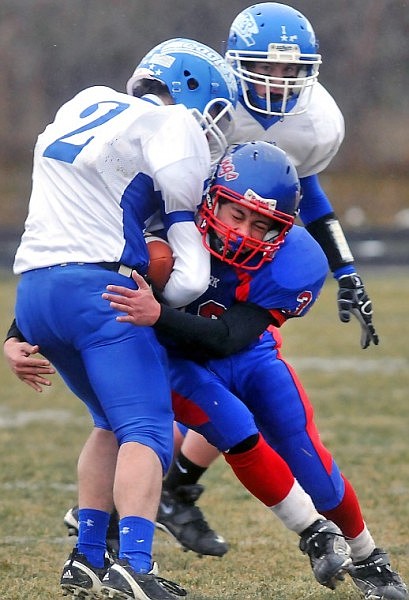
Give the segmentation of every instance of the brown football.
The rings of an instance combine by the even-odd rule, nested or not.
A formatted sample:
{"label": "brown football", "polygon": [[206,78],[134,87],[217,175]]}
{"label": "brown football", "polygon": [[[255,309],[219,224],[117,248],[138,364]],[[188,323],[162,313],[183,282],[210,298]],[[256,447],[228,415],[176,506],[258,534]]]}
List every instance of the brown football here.
{"label": "brown football", "polygon": [[156,236],[150,236],[146,238],[150,260],[147,274],[150,282],[155,289],[162,291],[169,279],[174,264],[174,260],[172,250],[168,242]]}

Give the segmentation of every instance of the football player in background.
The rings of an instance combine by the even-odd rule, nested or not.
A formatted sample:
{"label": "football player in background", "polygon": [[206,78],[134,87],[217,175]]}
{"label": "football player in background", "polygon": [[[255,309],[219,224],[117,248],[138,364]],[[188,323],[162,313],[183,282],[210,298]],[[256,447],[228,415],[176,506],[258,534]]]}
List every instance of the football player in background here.
{"label": "football player in background", "polygon": [[[25,230],[15,256],[14,272],[20,275],[16,303],[16,324],[26,341],[37,343],[72,391],[84,402],[95,425],[78,460],[79,535],[77,544],[66,563],[60,580],[64,594],[99,598],[103,587],[110,598],[166,600],[187,595],[184,589],[157,576],[157,570],[152,560],[152,544],[163,475],[169,467],[173,449],[173,420],[166,355],[151,328],[119,327],[109,306],[100,295],[110,281],[125,282],[134,268],[146,275],[149,257],[144,237],[145,225],[160,214],[175,256],[175,269],[163,292],[172,306],[184,306],[207,288],[210,269],[209,254],[203,246],[194,219],[214,161],[218,159],[227,145],[221,129],[230,122],[238,92],[234,76],[222,57],[207,46],[191,40],[177,38],[154,48],[132,75],[127,94],[100,85],[83,90],[59,109],[54,120],[37,139],[34,155],[33,184]],[[119,559],[112,564],[106,557],[106,533],[114,502],[119,514]],[[146,68],[146,60],[151,64],[158,60],[161,76]]]}
{"label": "football player in background", "polygon": [[[290,229],[288,215],[292,213],[289,191],[292,173],[285,153],[265,142],[253,142],[230,148],[218,169],[208,195],[199,214],[199,225],[205,245],[211,253],[211,283],[206,292],[181,312],[159,304],[138,276],[139,291],[109,285],[110,293],[104,295],[114,308],[127,314],[117,319],[139,325],[152,325],[164,340],[169,356],[175,418],[202,435],[219,450],[247,489],[280,516],[287,514],[292,480],[284,476],[271,450],[275,450],[287,463],[296,479],[312,498],[319,513],[339,527],[351,548],[353,563],[348,570],[355,584],[367,599],[400,600],[408,598],[407,589],[399,575],[392,570],[388,554],[377,546],[365,523],[355,490],[340,470],[329,450],[322,443],[314,419],[312,405],[295,372],[281,354],[281,338],[278,329],[287,319],[304,315],[317,297],[327,273],[327,263],[319,246],[302,227],[294,226]],[[316,538],[317,546],[324,549],[336,544],[329,528],[329,539],[323,542]],[[283,485],[280,496],[271,484],[278,472]],[[331,588],[336,582],[334,575],[317,580]],[[308,536],[325,531],[322,523],[310,528]],[[312,560],[313,571],[320,560],[316,555]],[[167,335],[176,342],[176,347],[167,341]],[[303,549],[303,532],[300,545]]]}
{"label": "football player in background", "polygon": [[[372,305],[354,263],[353,257],[329,199],[320,184],[319,175],[329,164],[336,154],[344,138],[344,120],[341,112],[331,95],[318,80],[321,57],[312,25],[302,13],[288,5],[272,2],[253,4],[238,14],[230,28],[227,44],[226,58],[233,68],[239,85],[239,99],[232,142],[240,143],[250,140],[263,140],[274,142],[288,154],[295,166],[301,183],[302,194],[299,217],[310,233],[319,243],[327,256],[330,268],[339,285],[338,302],[339,317],[342,322],[348,322],[353,314],[361,326],[361,347],[366,348],[372,343],[377,345],[379,341],[372,322]],[[195,502],[204,489],[199,482],[201,476],[219,454],[196,433],[180,429],[176,431],[175,459],[164,483],[166,492],[162,497],[158,517],[158,525],[170,532],[181,542],[201,554],[223,555],[228,549],[224,539],[210,528]]]}

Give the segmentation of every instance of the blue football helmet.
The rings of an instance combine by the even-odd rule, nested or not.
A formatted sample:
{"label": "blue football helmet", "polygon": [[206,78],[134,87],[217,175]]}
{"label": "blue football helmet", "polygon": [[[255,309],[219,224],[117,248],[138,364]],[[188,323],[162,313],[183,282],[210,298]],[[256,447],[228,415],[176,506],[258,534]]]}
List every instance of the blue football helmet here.
{"label": "blue football helmet", "polygon": [[[233,266],[250,270],[256,270],[267,261],[271,261],[294,223],[300,197],[300,185],[296,169],[285,152],[269,142],[255,141],[232,146],[227,150],[216,171],[208,193],[205,197],[198,214],[198,227],[202,235],[204,244],[211,254]],[[251,210],[271,219],[271,228],[262,240],[237,234],[234,229],[228,226],[217,217],[219,206],[227,202],[232,202]]]}
{"label": "blue football helmet", "polygon": [[212,157],[212,164],[217,163],[225,151],[228,144],[228,139],[233,127],[234,111],[238,98],[238,90],[236,81],[233,71],[221,55],[206,45],[190,39],[176,38],[164,42],[156,46],[141,60],[127,84],[127,93],[132,95],[134,85],[141,79],[148,78],[156,79],[166,85],[176,104],[182,104],[192,111],[193,115],[197,119],[207,136]]}
{"label": "blue football helmet", "polygon": [[[232,66],[239,83],[241,99],[249,109],[264,115],[283,117],[283,116],[300,114],[306,110],[313,86],[317,80],[322,57],[318,53],[318,42],[310,22],[298,10],[283,4],[272,2],[267,2],[254,5],[240,12],[231,25],[227,44],[226,59]],[[284,78],[253,73],[255,63],[278,63],[297,66],[298,71],[295,77]],[[265,95],[259,96],[254,89],[256,84],[265,86]]]}

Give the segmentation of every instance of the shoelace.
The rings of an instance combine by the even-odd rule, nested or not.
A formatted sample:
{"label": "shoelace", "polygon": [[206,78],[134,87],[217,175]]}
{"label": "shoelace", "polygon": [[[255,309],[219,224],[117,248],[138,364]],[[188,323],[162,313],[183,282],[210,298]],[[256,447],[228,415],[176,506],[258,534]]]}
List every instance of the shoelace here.
{"label": "shoelace", "polygon": [[[370,570],[376,570],[378,574],[379,578],[383,583],[387,585],[397,583],[401,583],[397,574],[391,568],[390,564],[377,565],[374,561],[372,561],[359,565],[354,565],[354,567],[357,571],[357,574],[363,576],[369,571],[368,575],[371,575]],[[358,572],[362,569],[362,573]]]}
{"label": "shoelace", "polygon": [[327,545],[330,541],[330,538],[341,537],[345,539],[347,538],[342,534],[337,532],[327,531],[317,531],[312,534],[305,543],[307,548],[311,548],[311,551],[317,559],[318,558],[327,551]]}

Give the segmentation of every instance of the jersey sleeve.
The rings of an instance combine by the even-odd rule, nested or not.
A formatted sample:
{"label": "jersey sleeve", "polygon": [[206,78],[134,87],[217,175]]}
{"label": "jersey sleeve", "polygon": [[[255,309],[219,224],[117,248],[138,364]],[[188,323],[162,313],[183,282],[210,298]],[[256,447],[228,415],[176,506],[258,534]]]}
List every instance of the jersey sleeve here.
{"label": "jersey sleeve", "polygon": [[173,307],[183,307],[192,302],[205,292],[209,284],[210,278],[210,255],[203,245],[201,236],[195,224],[194,219],[173,223],[167,232],[167,238],[172,248],[174,259],[174,266],[169,280],[161,294],[166,303]]}
{"label": "jersey sleeve", "polygon": [[7,333],[4,341],[6,341],[11,338],[15,338],[19,339],[20,342],[26,341],[23,335],[17,326],[16,319],[14,318],[11,324]]}
{"label": "jersey sleeve", "polygon": [[311,100],[303,114],[288,117],[271,128],[272,140],[276,141],[277,145],[285,150],[292,160],[297,170],[298,176],[301,178],[320,173],[328,166],[337,153],[343,141],[345,133],[345,126],[343,116],[335,101],[329,93],[321,84],[317,83],[313,89]]}
{"label": "jersey sleeve", "polygon": [[[205,182],[209,178],[210,168],[210,150],[204,132],[186,108],[180,105],[174,106],[157,107],[148,118],[157,121],[152,126],[153,136],[149,131],[149,121],[144,128],[146,135],[141,140],[144,156],[153,178],[156,189],[160,190],[164,201],[166,214],[182,210],[195,210],[201,201]],[[161,112],[158,117],[155,112]]]}
{"label": "jersey sleeve", "polygon": [[181,307],[193,301],[207,289],[210,277],[210,258],[202,243],[201,237],[196,227],[194,219],[197,208],[201,202],[204,189],[210,170],[210,153],[204,133],[189,112],[182,106],[164,107],[166,119],[155,135],[144,142],[144,154],[149,164],[156,189],[160,190],[163,204],[162,211],[163,224],[174,255],[174,267],[169,280],[163,291],[163,298],[171,307]]}
{"label": "jersey sleeve", "polygon": [[154,326],[158,333],[172,340],[180,350],[199,360],[206,360],[210,358],[220,358],[228,356],[245,348],[250,344],[256,342],[259,336],[266,330],[268,326],[275,323],[271,318],[269,311],[250,303],[236,303],[225,311],[219,318],[213,319],[172,309],[162,304],[160,318]]}
{"label": "jersey sleeve", "polygon": [[270,310],[277,320],[280,314],[283,320],[290,318],[304,316],[310,309],[318,297],[328,273],[328,263],[324,253],[318,244],[303,227],[293,226],[286,238],[285,242],[274,258],[253,280],[249,297],[250,301]]}

